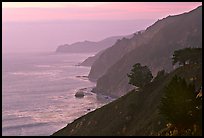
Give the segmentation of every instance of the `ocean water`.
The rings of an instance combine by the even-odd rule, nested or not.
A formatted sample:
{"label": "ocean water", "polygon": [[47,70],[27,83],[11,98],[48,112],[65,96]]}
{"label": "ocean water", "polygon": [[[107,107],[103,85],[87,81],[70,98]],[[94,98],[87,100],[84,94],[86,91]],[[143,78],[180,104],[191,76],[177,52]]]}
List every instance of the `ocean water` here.
{"label": "ocean water", "polygon": [[[25,136],[25,135],[32,136],[44,136],[52,134],[77,118],[110,102],[113,100],[90,92],[91,88],[95,86],[95,83],[91,82],[85,77],[78,77],[81,76],[87,76],[90,70],[90,67],[75,66],[94,53],[82,54],[65,54],[43,53],[31,53],[27,54],[3,54],[2,75],[2,87],[3,85],[2,94],[2,135]],[[84,88],[85,95],[84,98],[76,98],[75,94],[78,90]]]}

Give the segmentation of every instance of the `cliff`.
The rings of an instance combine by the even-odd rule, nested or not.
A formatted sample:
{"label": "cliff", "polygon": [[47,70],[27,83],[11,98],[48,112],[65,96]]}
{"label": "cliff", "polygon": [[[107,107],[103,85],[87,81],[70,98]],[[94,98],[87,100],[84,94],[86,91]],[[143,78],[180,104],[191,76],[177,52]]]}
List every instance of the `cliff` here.
{"label": "cliff", "polygon": [[118,97],[123,95],[132,89],[128,82],[127,72],[129,73],[133,65],[138,62],[144,65],[148,65],[155,76],[157,71],[164,69],[168,71],[172,71],[173,67],[171,63],[171,57],[174,51],[186,47],[202,47],[202,5],[194,10],[190,11],[190,12],[174,16],[169,16],[161,20],[159,20],[145,30],[143,33],[135,35],[132,39],[123,39],[119,42],[117,42],[111,47],[106,50],[94,63],[91,69],[89,76],[90,79],[98,79],[97,82],[96,88],[93,89],[94,92],[106,94]]}
{"label": "cliff", "polygon": [[89,67],[93,65],[93,64],[100,56],[104,51],[105,50],[101,50],[101,51],[96,54],[96,55],[89,57],[83,61],[83,62],[78,65],[82,66],[89,66]]}
{"label": "cliff", "polygon": [[[115,44],[112,46],[106,49],[105,50],[100,56],[93,64],[90,71],[89,75],[88,75],[90,80],[95,81],[99,78],[105,74],[109,67],[110,67],[125,55],[125,54],[129,52],[136,47],[140,45],[140,44],[144,42],[144,38],[141,37],[144,37],[140,34],[144,32],[142,31],[140,31],[135,33],[132,35],[127,36],[129,37],[124,37],[121,39],[117,40]],[[140,41],[135,41],[138,40]],[[136,44],[137,42],[137,46]]]}
{"label": "cliff", "polygon": [[[95,61],[99,59],[99,58],[103,53],[104,51],[105,53],[106,49],[99,51],[95,56],[89,57],[86,59],[81,63],[78,65],[85,66],[92,66],[95,62]],[[133,37],[134,34],[132,34],[130,35],[125,36],[122,38],[121,39],[129,38]],[[116,41],[120,41],[120,39],[119,39]]]}

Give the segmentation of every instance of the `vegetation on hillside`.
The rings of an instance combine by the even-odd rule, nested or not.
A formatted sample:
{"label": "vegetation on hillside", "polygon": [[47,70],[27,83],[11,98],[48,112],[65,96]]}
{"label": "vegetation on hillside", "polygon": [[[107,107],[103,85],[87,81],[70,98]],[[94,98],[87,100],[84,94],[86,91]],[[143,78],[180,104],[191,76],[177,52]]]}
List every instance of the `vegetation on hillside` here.
{"label": "vegetation on hillside", "polygon": [[173,65],[176,65],[174,64],[179,63],[179,65],[184,65],[188,63],[189,64],[197,64],[202,63],[202,48],[186,48],[184,49],[176,50],[173,55]]}
{"label": "vegetation on hillside", "polygon": [[[194,136],[198,135],[202,135],[202,88],[201,83],[196,83],[197,79],[198,80],[197,76],[192,76],[189,83],[187,83],[185,78],[177,77],[179,76],[174,76],[171,81],[164,89],[165,96],[161,99],[160,107],[159,105],[160,114],[164,116],[166,119],[168,123],[167,122],[167,127],[161,130],[158,134],[161,135],[179,136],[186,135],[190,135]],[[179,65],[187,66],[185,65],[188,64],[187,67],[192,65],[193,64],[198,64],[202,67],[202,48],[186,48],[184,49],[178,50],[174,52],[173,58],[173,64],[179,62]],[[196,87],[195,85],[197,85],[197,89]]]}
{"label": "vegetation on hillside", "polygon": [[161,100],[161,103],[159,108],[160,110],[160,114],[161,114],[166,118],[169,123],[168,124],[168,128],[160,132],[159,135],[179,135],[177,136],[184,135],[201,135],[202,133],[201,128],[202,128],[201,124],[202,120],[202,99],[197,97],[198,92],[196,92],[195,87],[193,83],[187,84],[187,83],[185,79],[180,77],[174,76],[169,84],[165,87],[164,91],[165,95],[164,96]]}
{"label": "vegetation on hillside", "polygon": [[151,81],[153,77],[151,72],[149,68],[146,66],[141,66],[141,64],[139,63],[135,63],[137,64],[133,65],[133,67],[130,73],[131,74],[127,74],[129,78],[129,84],[131,84],[140,88],[142,88],[146,86]]}
{"label": "vegetation on hillside", "polygon": [[[202,92],[201,88],[202,84],[202,63],[196,64],[189,62],[191,64],[186,64],[183,66],[181,66],[169,73],[167,73],[163,70],[159,71],[154,79],[144,87],[138,91],[132,90],[127,94],[112,102],[102,107],[79,118],[73,122],[69,124],[64,128],[53,134],[54,135],[64,135],[69,136],[69,135],[92,136],[119,136],[126,135],[130,136],[133,135],[137,136],[158,135],[175,135],[179,136],[184,135],[190,136],[191,135],[202,135]],[[146,81],[140,83],[142,84],[146,82]]]}
{"label": "vegetation on hillside", "polygon": [[[188,84],[184,78],[179,77],[175,75],[167,86],[165,86],[163,90],[164,94],[164,98],[161,98],[161,102],[159,107],[159,111],[162,116],[168,121],[167,128],[163,129],[159,132],[159,135],[201,135],[202,133],[201,129],[202,127],[201,123],[202,121],[202,99],[197,96],[200,91],[196,90],[195,86],[195,82],[196,76],[193,76],[192,79],[193,81]],[[192,64],[202,64],[202,48],[186,48],[184,49],[176,50],[173,55],[172,59],[174,64],[178,63],[184,66],[187,64],[191,65]],[[146,86],[150,82],[153,77],[150,71],[147,66],[142,66],[138,63],[133,66],[130,74],[128,74],[129,80],[129,84],[142,88]],[[156,81],[162,78],[167,75],[164,70],[160,70],[154,80]],[[201,86],[198,87],[201,88]]]}

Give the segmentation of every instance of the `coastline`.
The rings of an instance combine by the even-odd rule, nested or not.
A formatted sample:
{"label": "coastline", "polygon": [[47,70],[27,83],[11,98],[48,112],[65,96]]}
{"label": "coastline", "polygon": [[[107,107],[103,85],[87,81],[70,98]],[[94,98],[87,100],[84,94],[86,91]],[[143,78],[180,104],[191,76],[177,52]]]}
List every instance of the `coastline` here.
{"label": "coastline", "polygon": [[[83,91],[84,92],[84,96],[83,98],[87,96],[94,95],[96,96],[97,100],[102,101],[106,104],[103,104],[103,105],[96,108],[91,108],[93,109],[87,108],[87,112],[79,117],[68,123],[67,124],[64,128],[75,121],[83,117],[84,116],[85,116],[90,113],[95,111],[100,108],[101,108],[106,105],[112,102],[118,98],[111,97],[110,95],[106,95],[98,93],[95,93],[91,90],[95,87],[93,86],[91,87],[86,87],[80,88],[75,90],[75,92],[79,91]],[[63,129],[62,127],[61,129],[57,130],[52,134],[49,136],[52,136],[57,132]]]}

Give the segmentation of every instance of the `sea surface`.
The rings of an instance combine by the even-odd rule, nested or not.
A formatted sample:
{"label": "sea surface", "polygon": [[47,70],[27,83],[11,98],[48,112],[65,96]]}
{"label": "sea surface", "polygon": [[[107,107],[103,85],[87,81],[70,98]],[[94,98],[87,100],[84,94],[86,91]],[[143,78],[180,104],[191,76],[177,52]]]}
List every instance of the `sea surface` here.
{"label": "sea surface", "polygon": [[[94,53],[78,54],[74,53],[70,54],[40,53],[31,53],[23,54],[17,53],[19,54],[3,54],[2,65],[2,135],[5,136],[9,135],[16,136],[47,136],[52,134],[77,118],[106,104],[113,100],[113,99],[101,95],[97,95],[91,92],[91,88],[95,86],[95,83],[89,81],[86,77],[90,71],[90,67],[76,66],[81,62]],[[85,93],[84,98],[76,98],[75,93],[81,88]]]}

